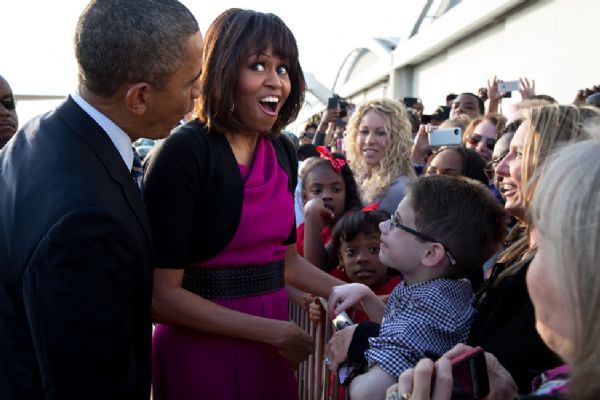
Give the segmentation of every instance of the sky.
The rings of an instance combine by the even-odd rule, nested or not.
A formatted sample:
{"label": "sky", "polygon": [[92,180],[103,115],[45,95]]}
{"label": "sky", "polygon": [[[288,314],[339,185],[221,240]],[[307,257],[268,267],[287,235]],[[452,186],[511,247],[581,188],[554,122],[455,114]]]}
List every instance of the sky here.
{"label": "sky", "polygon": [[[182,0],[198,20],[201,32],[205,33],[210,23],[224,10],[231,7],[238,7],[273,13],[281,17],[294,34],[298,43],[301,63],[305,71],[313,73],[317,79],[327,87],[331,88],[338,70],[347,54],[371,37],[402,37],[411,26],[425,0],[371,0],[367,3],[359,0],[333,1],[300,0],[250,0],[242,1],[220,0]],[[1,11],[2,30],[5,34],[0,55],[0,74],[7,78],[15,94],[42,94],[65,95],[75,89],[77,72],[72,43],[77,19],[88,2],[84,0],[15,0],[2,2]],[[22,102],[18,106],[21,125],[26,120],[52,106],[45,102]]]}

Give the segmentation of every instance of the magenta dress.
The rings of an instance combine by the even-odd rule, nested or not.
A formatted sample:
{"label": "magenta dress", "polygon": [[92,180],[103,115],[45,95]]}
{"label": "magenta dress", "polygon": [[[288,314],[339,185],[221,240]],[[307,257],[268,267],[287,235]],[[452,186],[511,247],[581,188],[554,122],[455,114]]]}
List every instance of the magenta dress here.
{"label": "magenta dress", "polygon": [[[275,347],[257,342],[197,333],[168,325],[160,324],[156,326],[153,340],[153,399],[158,400],[196,400],[237,399],[244,400],[297,399],[297,387],[293,371],[287,360],[281,357]],[[277,161],[273,146],[263,137],[258,144],[254,161],[250,168],[240,165],[240,171],[244,181],[244,198],[240,223],[233,239],[222,253],[209,260],[193,265],[198,268],[223,267],[239,267],[267,264],[284,258],[286,249],[282,242],[287,239],[294,222],[293,198],[288,188],[288,177]],[[217,304],[245,313],[278,320],[288,320],[287,292],[282,288],[276,292],[238,299],[214,300]]]}

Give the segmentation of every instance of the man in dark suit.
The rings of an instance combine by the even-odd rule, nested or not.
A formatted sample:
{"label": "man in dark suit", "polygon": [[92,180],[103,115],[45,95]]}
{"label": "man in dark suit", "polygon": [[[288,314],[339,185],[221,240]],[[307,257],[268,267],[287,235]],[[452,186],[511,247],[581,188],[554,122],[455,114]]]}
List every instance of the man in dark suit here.
{"label": "man in dark suit", "polygon": [[79,70],[79,88],[56,109],[31,121],[16,134],[0,152],[0,399],[148,399],[150,395],[150,370],[151,336],[150,309],[152,286],[152,249],[150,228],[140,192],[131,174],[134,159],[131,142],[140,137],[163,138],[192,107],[198,93],[202,56],[202,40],[196,20],[186,7],[175,0],[100,0],[89,3],[79,20],[75,37],[75,47]]}

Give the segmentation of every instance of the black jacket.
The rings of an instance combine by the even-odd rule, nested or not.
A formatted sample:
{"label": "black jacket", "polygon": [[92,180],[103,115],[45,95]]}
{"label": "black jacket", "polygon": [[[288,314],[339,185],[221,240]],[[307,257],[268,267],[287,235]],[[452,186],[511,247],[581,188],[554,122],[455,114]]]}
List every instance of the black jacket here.
{"label": "black jacket", "polygon": [[150,387],[150,362],[151,340],[150,308],[152,280],[150,227],[139,191],[117,150],[107,135],[70,97],[55,110],[29,122],[0,153],[0,399],[148,399]]}

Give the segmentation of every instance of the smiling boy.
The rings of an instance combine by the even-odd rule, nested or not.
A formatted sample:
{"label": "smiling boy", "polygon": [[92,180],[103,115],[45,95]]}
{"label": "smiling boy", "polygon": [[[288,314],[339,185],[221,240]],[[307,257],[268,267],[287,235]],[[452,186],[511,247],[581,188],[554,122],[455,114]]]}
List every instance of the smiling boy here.
{"label": "smiling boy", "polygon": [[370,349],[365,353],[369,371],[353,380],[349,389],[352,400],[383,398],[387,387],[394,383],[403,370],[414,366],[419,359],[426,357],[436,358],[467,338],[474,313],[471,285],[465,278],[478,268],[497,250],[506,232],[505,212],[485,186],[475,181],[460,177],[438,176],[427,176],[418,179],[409,185],[407,196],[403,199],[391,219],[380,224],[381,233],[380,261],[402,273],[403,281],[393,291],[386,305],[366,286],[357,283],[335,287],[330,297],[330,311],[336,314],[360,301],[372,321],[381,323],[380,336],[369,339]]}

